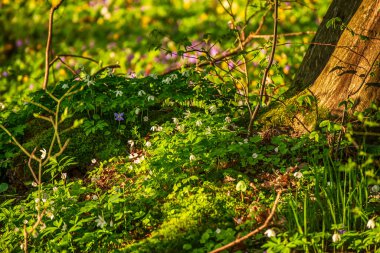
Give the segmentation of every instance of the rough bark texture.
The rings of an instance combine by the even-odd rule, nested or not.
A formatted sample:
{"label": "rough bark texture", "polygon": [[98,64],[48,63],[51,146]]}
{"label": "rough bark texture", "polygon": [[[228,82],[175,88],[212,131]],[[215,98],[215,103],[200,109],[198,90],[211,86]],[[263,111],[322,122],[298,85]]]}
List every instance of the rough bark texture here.
{"label": "rough bark texture", "polygon": [[[312,43],[332,44],[337,46],[321,45],[314,45],[310,46],[298,73],[290,93],[294,96],[297,92],[309,87],[317,97],[319,106],[330,109],[331,112],[339,114],[343,108],[338,106],[340,102],[349,98],[357,99],[358,105],[357,109],[362,109],[368,105],[372,101],[380,98],[379,80],[380,80],[379,56],[380,48],[380,0],[334,0],[329,9]],[[326,22],[335,17],[340,17],[347,28],[343,32],[326,28]]]}

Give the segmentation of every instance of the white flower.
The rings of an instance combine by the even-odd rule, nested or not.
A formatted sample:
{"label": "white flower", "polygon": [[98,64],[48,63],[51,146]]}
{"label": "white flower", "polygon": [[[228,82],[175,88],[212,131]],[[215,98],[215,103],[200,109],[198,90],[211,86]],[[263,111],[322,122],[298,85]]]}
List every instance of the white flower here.
{"label": "white flower", "polygon": [[23,224],[26,224],[24,225],[28,224],[28,220],[25,219],[23,222]]}
{"label": "white flower", "polygon": [[252,156],[253,159],[255,159],[259,156],[258,155],[257,153],[253,153]]}
{"label": "white flower", "polygon": [[269,229],[265,231],[264,234],[268,237],[275,237],[276,235],[275,231],[271,229]]}
{"label": "white flower", "polygon": [[239,217],[236,221],[237,224],[241,224],[242,223],[242,219],[240,218]]}
{"label": "white flower", "polygon": [[302,172],[296,171],[298,172],[296,172],[293,174],[295,178],[300,179],[304,176],[303,175]]}
{"label": "white flower", "polygon": [[115,93],[116,97],[124,95],[122,94],[124,93],[120,90],[116,90]]}
{"label": "white flower", "polygon": [[191,116],[191,112],[188,110],[184,113],[185,117],[185,118],[189,118]]}
{"label": "white flower", "polygon": [[41,231],[45,229],[46,228],[46,224],[44,223],[42,223],[40,227],[40,229]]}
{"label": "white flower", "polygon": [[276,153],[280,150],[278,148],[277,146],[274,150]]}
{"label": "white flower", "polygon": [[99,218],[94,221],[96,222],[98,227],[102,228],[107,225],[107,223],[102,216],[99,215],[98,217]]}
{"label": "white flower", "polygon": [[139,158],[135,159],[133,162],[136,164],[140,164],[142,160]]}
{"label": "white flower", "polygon": [[48,211],[46,215],[46,216],[52,220],[54,219],[54,214],[52,212]]}
{"label": "white flower", "polygon": [[202,121],[201,120],[197,120],[196,122],[196,126],[198,126],[198,127],[202,125]]}
{"label": "white flower", "polygon": [[371,188],[371,192],[376,193],[380,191],[380,186],[378,185],[373,185]]}
{"label": "white flower", "polygon": [[92,159],[91,162],[93,164],[94,164],[98,161],[96,159]]}
{"label": "white flower", "polygon": [[162,126],[158,126],[157,128],[157,132],[158,130],[159,132],[163,130],[163,127]]}
{"label": "white flower", "polygon": [[132,153],[129,155],[129,159],[133,159],[139,156],[138,155],[137,153]]}
{"label": "white flower", "polygon": [[370,229],[371,229],[375,228],[376,224],[374,220],[374,218],[373,218],[369,220],[368,220],[367,224],[367,228]]}
{"label": "white flower", "polygon": [[156,98],[152,95],[149,95],[147,98],[148,101],[154,101],[155,99]]}
{"label": "white flower", "polygon": [[67,173],[62,173],[61,177],[64,181],[67,177]]}
{"label": "white flower", "polygon": [[150,141],[147,141],[145,144],[145,146],[149,148],[150,146],[151,148],[151,144],[152,145]]}
{"label": "white flower", "polygon": [[54,186],[53,188],[53,192],[59,191],[58,190],[58,188]]}
{"label": "white flower", "polygon": [[146,94],[144,90],[140,90],[139,92],[138,90],[138,96],[144,96]]}
{"label": "white flower", "polygon": [[178,78],[177,75],[178,74],[173,74],[169,77],[173,80],[176,80]]}
{"label": "white flower", "polygon": [[85,75],[87,76],[84,78],[85,83],[86,81],[87,86],[93,85],[96,83],[94,81],[90,80],[90,76],[89,75]]}
{"label": "white flower", "polygon": [[15,227],[14,232],[17,233],[21,230],[17,227]]}
{"label": "white flower", "polygon": [[64,221],[64,223],[62,227],[62,231],[66,231],[67,229],[67,225]]}
{"label": "white flower", "polygon": [[178,118],[172,118],[174,124],[178,124],[179,122]]}
{"label": "white flower", "polygon": [[65,83],[65,84],[62,85],[62,89],[68,89],[69,87],[69,85]]}
{"label": "white flower", "polygon": [[181,132],[184,132],[185,128],[185,126],[183,125],[177,125],[176,129]]}
{"label": "white flower", "polygon": [[161,83],[167,84],[167,85],[171,83],[172,81],[173,80],[169,77],[167,77],[161,81],[163,82]]}
{"label": "white flower", "polygon": [[93,195],[92,196],[92,200],[98,200],[98,196],[95,194]]}
{"label": "white flower", "polygon": [[143,119],[144,122],[150,121],[149,120],[148,116],[144,116]]}
{"label": "white flower", "polygon": [[332,240],[334,243],[340,241],[341,239],[341,238],[340,234],[336,233],[334,233],[332,237]]}
{"label": "white flower", "polygon": [[212,113],[216,113],[217,111],[217,107],[215,105],[211,105],[209,108],[210,112]]}
{"label": "white flower", "polygon": [[32,184],[33,187],[37,187],[39,185],[37,183],[33,181]]}
{"label": "white flower", "polygon": [[208,135],[212,133],[212,131],[210,127],[207,127],[206,130],[205,134]]}
{"label": "white flower", "polygon": [[157,130],[157,126],[153,126],[149,129],[152,131],[156,131]]}
{"label": "white flower", "polygon": [[225,119],[225,120],[227,123],[231,123],[231,119],[228,115]]}
{"label": "white flower", "polygon": [[138,115],[140,113],[141,109],[137,107],[135,110],[135,114]]}
{"label": "white flower", "polygon": [[192,161],[196,160],[196,158],[192,153],[189,158],[190,161]]}
{"label": "white flower", "polygon": [[215,232],[215,233],[219,234],[221,231],[221,229],[217,228]]}
{"label": "white flower", "polygon": [[39,203],[40,201],[39,197],[38,199],[37,197],[35,200],[36,203]]}
{"label": "white flower", "polygon": [[132,147],[134,146],[134,141],[132,140],[128,140],[128,144]]}
{"label": "white flower", "polygon": [[45,148],[44,148],[40,150],[41,154],[41,158],[42,160],[46,158],[47,152]]}
{"label": "white flower", "polygon": [[244,143],[248,143],[248,139],[244,139]]}

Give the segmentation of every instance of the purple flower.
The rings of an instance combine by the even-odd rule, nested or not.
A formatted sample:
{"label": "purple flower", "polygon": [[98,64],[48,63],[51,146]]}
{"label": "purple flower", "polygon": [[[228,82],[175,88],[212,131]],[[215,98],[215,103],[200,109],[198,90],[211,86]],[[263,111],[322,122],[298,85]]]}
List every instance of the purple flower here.
{"label": "purple flower", "polygon": [[9,75],[10,74],[6,71],[3,71],[2,74],[3,77],[8,77]]}
{"label": "purple flower", "polygon": [[346,230],[342,229],[339,229],[338,232],[339,234],[343,234],[346,233]]}
{"label": "purple flower", "polygon": [[121,121],[125,120],[124,119],[123,117],[124,115],[123,111],[122,113],[114,113],[115,120],[120,122]]}
{"label": "purple flower", "polygon": [[16,42],[16,45],[18,48],[22,46],[23,45],[23,41],[20,39],[19,38]]}

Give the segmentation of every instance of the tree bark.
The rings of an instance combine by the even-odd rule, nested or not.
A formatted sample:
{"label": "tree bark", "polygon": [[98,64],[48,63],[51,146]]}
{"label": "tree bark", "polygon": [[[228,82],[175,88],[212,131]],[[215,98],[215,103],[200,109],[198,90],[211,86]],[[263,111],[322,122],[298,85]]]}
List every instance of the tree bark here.
{"label": "tree bark", "polygon": [[[319,106],[329,109],[334,114],[341,114],[343,107],[339,107],[339,103],[350,98],[355,100],[357,105],[356,109],[361,110],[369,105],[371,101],[379,100],[380,96],[379,81],[380,83],[380,70],[379,66],[380,58],[379,54],[380,50],[380,0],[334,0],[331,5],[306,54],[294,81],[293,85],[289,91],[288,95],[294,95],[308,87],[314,93],[317,98]],[[327,29],[326,24],[330,19],[338,16],[342,21],[344,29],[334,28]]]}

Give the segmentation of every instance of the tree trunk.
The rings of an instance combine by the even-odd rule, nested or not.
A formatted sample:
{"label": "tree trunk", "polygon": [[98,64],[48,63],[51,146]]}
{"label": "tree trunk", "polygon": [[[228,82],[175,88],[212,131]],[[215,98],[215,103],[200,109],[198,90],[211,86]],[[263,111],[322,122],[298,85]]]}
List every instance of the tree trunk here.
{"label": "tree trunk", "polygon": [[[331,5],[306,54],[297,74],[293,85],[288,94],[293,95],[309,87],[317,98],[319,107],[328,108],[332,114],[341,114],[343,107],[339,107],[339,103],[350,98],[355,100],[357,105],[356,109],[360,110],[368,106],[371,101],[380,99],[380,91],[379,87],[380,73],[380,0],[334,0]],[[334,28],[327,29],[326,24],[329,20],[338,16],[342,21],[335,30]],[[345,27],[342,32],[340,27]]]}

